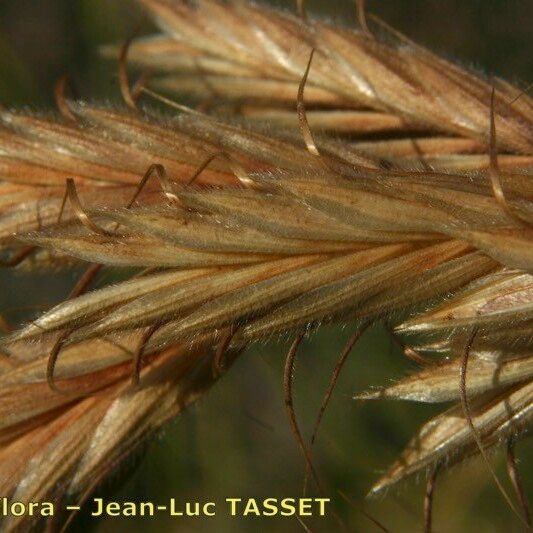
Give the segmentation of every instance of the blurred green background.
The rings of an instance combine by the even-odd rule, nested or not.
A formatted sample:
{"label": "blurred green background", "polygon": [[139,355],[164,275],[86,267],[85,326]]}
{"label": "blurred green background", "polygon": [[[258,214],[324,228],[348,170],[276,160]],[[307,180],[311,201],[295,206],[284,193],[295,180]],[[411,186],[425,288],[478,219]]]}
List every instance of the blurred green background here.
{"label": "blurred green background", "polygon": [[[251,348],[211,393],[126,463],[98,492],[111,500],[163,502],[172,496],[182,501],[222,501],[226,497],[274,497],[299,496],[302,487],[303,463],[288,427],[282,399],[282,370],[288,344],[280,340]],[[422,500],[426,478],[411,480],[377,500],[364,500],[365,493],[401,450],[417,427],[425,420],[445,407],[392,402],[364,404],[353,402],[351,394],[406,374],[411,367],[384,328],[374,327],[356,347],[345,368],[324,421],[315,455],[320,471],[350,531],[377,531],[359,509],[363,507],[382,521],[391,531],[408,532],[422,529]],[[115,65],[98,58],[97,49],[100,44],[123,41],[141,19],[142,15],[133,0],[0,0],[0,105],[50,110],[53,105],[53,83],[67,72],[80,98],[119,101]],[[450,58],[491,75],[502,76],[522,87],[532,80],[533,66],[531,27],[533,4],[532,0],[368,0],[368,9],[411,38]],[[509,532],[521,530],[490,480],[486,467],[477,459],[454,468],[440,478],[436,493],[434,522],[436,532]],[[308,435],[337,356],[350,333],[349,328],[325,327],[302,346],[296,375],[295,405],[302,429]],[[239,532],[252,531],[279,532],[303,531],[296,519],[230,519],[223,513],[209,519],[150,518],[93,520],[82,513],[71,530],[118,533],[122,531]],[[2,271],[0,278],[0,313],[15,322],[24,320],[65,297],[77,276],[77,272],[29,274]],[[308,9],[348,25],[355,19],[352,1],[307,1]],[[533,453],[525,440],[516,447],[529,495],[533,490]],[[308,522],[313,531],[337,531],[334,520]],[[500,475],[505,476],[501,452],[493,456]],[[354,506],[348,505],[337,495],[338,488],[353,498]],[[274,3],[292,9],[292,1]]]}

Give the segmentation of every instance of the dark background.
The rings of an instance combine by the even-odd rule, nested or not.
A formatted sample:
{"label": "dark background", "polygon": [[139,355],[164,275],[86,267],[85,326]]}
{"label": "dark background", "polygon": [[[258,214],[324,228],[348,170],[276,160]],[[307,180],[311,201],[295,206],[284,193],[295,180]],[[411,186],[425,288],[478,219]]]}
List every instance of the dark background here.
{"label": "dark background", "polygon": [[[301,490],[303,463],[288,428],[282,400],[282,369],[287,347],[282,341],[253,347],[211,393],[149,444],[148,451],[138,453],[100,491],[108,499],[163,502],[172,496],[179,500],[222,501],[226,497],[272,497],[297,496]],[[401,450],[417,427],[426,419],[446,407],[400,403],[359,404],[350,399],[353,393],[403,375],[411,368],[384,329],[377,327],[365,335],[348,361],[324,421],[315,455],[321,472],[351,531],[377,530],[358,509],[363,506],[395,532],[421,531],[424,477],[405,483],[378,500],[364,500],[365,492]],[[99,44],[123,41],[142,17],[139,9],[131,0],[4,0],[0,2],[0,105],[46,109],[53,108],[52,87],[58,77],[67,72],[80,96],[88,99],[118,101],[116,66],[97,57]],[[416,0],[390,1],[369,0],[368,9],[411,38],[464,65],[506,78],[521,87],[532,81],[533,65],[531,30],[533,2],[524,0]],[[485,465],[477,459],[454,468],[440,478],[435,500],[435,532],[508,532],[521,530],[492,483]],[[351,331],[330,326],[304,343],[296,376],[295,403],[301,425],[308,434],[337,356]],[[231,519],[220,513],[215,519],[111,519],[96,522],[81,515],[72,530],[107,532],[132,531],[265,532],[303,531],[295,519]],[[26,318],[66,296],[78,273],[13,273],[3,271],[0,275],[0,313],[17,322]],[[350,26],[356,16],[352,1],[308,1],[307,8]],[[529,494],[533,488],[533,454],[526,440],[516,447]],[[312,523],[312,531],[336,531],[334,521]],[[355,507],[343,503],[336,493],[339,488],[354,498]],[[499,452],[493,456],[500,475],[504,478],[503,455]],[[274,3],[292,10],[292,2],[279,1]]]}

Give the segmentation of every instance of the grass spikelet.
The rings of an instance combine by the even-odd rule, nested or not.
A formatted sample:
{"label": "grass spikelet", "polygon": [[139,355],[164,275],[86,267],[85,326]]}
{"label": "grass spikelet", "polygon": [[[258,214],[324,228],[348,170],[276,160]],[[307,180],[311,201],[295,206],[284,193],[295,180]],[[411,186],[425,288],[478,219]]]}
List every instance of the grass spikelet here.
{"label": "grass spikelet", "polygon": [[[414,474],[432,469],[425,500],[426,532],[431,530],[436,471],[495,446],[526,435],[533,415],[533,231],[529,223],[533,209],[533,102],[506,82],[491,83],[427,51],[390,29],[374,28],[359,1],[360,30],[350,30],[306,16],[299,17],[248,2],[140,0],[159,28],[157,35],[137,38],[123,47],[107,46],[103,54],[120,56],[120,81],[127,105],[123,108],[66,100],[64,80],[56,88],[60,118],[0,109],[0,251],[3,266],[40,268],[91,263],[94,269],[125,268],[124,280],[75,295],[0,340],[0,493],[24,502],[47,499],[82,501],[132,450],[205,393],[254,341],[297,334],[287,360],[285,383],[288,413],[309,473],[320,478],[292,407],[292,374],[297,347],[306,333],[325,323],[351,323],[357,330],[334,370],[311,439],[311,446],[349,349],[369,325],[384,321],[407,351],[427,364],[395,383],[355,395],[356,400],[405,400],[430,403],[456,402],[421,427],[398,459],[371,489],[373,495]],[[211,114],[178,106],[164,115],[148,106],[148,96],[159,94],[144,86],[213,98]],[[135,65],[151,69],[153,75],[130,88],[125,55]],[[529,519],[513,455],[509,465],[526,523]],[[30,526],[24,518],[8,518],[3,525],[6,532]],[[228,117],[223,110],[238,101],[240,111]]]}

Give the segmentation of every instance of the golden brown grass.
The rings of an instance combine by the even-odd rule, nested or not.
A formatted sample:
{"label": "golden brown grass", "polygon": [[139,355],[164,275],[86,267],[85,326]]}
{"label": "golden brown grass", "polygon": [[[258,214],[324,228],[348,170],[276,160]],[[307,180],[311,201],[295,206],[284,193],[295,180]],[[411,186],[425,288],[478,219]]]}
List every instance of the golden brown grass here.
{"label": "golden brown grass", "polygon": [[[376,493],[413,473],[448,464],[524,434],[532,415],[533,208],[532,204],[533,102],[503,80],[482,80],[387,29],[350,30],[248,4],[201,1],[192,5],[172,0],[142,0],[163,33],[135,41],[128,53],[134,63],[152,69],[151,85],[207,98],[212,114],[186,108],[171,118],[134,105],[142,90],[137,86],[126,110],[66,101],[58,91],[63,117],[57,120],[2,110],[0,136],[0,236],[7,263],[31,264],[33,268],[83,261],[98,265],[139,268],[138,274],[124,282],[74,296],[3,340],[0,381],[0,492],[21,501],[83,498],[129,451],[207,390],[251,342],[288,332],[299,335],[329,320],[360,325],[380,320],[389,323],[409,354],[423,366],[420,371],[389,387],[358,395],[359,400],[385,398],[432,402],[456,401],[456,405],[422,427],[398,460],[371,490]],[[524,497],[516,504],[503,492],[522,521],[528,521]],[[426,499],[427,528],[431,528],[432,475]],[[22,518],[6,520],[5,530],[25,525]]]}

